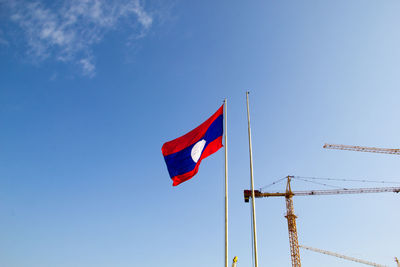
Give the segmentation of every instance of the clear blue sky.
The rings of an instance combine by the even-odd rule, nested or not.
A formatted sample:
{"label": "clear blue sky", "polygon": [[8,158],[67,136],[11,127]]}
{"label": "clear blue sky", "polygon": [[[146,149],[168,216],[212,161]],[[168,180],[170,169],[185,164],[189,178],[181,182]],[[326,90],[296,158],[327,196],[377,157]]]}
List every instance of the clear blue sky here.
{"label": "clear blue sky", "polygon": [[[239,266],[251,267],[250,208],[243,201],[242,190],[249,188],[249,164],[245,100],[245,90],[250,91],[254,157],[255,187],[261,187],[287,175],[399,181],[399,156],[327,150],[321,148],[325,142],[394,148],[399,148],[400,82],[400,3],[396,1],[355,0],[321,1],[156,1],[120,0],[54,1],[0,0],[0,266],[9,267],[151,267],[156,266],[179,267],[222,266],[224,258],[223,197],[223,149],[204,160],[196,177],[176,187],[172,186],[161,152],[162,144],[183,134],[197,126],[217,110],[224,98],[228,99],[230,198],[230,257],[239,256]],[[379,194],[297,197],[294,201],[300,243],[394,266],[393,256],[400,256],[399,244],[400,196],[392,193]],[[257,199],[257,214],[260,266],[291,266],[284,199]],[[301,250],[303,266],[354,266],[358,264]],[[293,190],[324,188],[318,185],[294,181]],[[343,187],[383,186],[375,184],[331,183]],[[282,183],[268,189],[275,191],[284,190]]]}

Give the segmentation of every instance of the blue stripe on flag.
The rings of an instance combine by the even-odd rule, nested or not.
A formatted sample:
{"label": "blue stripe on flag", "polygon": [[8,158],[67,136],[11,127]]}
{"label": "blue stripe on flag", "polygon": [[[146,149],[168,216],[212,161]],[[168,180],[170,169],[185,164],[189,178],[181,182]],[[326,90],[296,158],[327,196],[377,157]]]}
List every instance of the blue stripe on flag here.
{"label": "blue stripe on flag", "polygon": [[203,149],[203,152],[207,145],[219,137],[223,135],[223,115],[221,115],[215,119],[215,120],[210,126],[204,136],[188,147],[182,150],[164,157],[171,178],[191,171],[195,168],[196,164],[191,157],[191,153],[192,149],[197,142],[204,139],[206,143]]}

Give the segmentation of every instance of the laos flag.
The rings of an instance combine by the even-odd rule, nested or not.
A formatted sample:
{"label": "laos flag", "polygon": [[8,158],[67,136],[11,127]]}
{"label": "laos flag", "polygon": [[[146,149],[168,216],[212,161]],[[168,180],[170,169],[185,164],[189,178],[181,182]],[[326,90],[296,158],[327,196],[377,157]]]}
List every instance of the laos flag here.
{"label": "laos flag", "polygon": [[178,138],[163,144],[162,151],[168,170],[170,176],[173,181],[173,187],[192,178],[198,171],[201,161],[205,158],[219,150],[222,146],[223,126],[223,104],[213,115],[199,126],[186,134]]}

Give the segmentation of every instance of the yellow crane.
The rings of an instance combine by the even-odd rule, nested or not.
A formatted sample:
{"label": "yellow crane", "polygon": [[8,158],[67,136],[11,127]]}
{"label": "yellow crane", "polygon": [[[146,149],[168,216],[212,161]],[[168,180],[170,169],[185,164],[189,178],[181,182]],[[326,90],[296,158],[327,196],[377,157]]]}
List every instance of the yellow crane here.
{"label": "yellow crane", "polygon": [[332,256],[360,263],[371,266],[380,267],[387,267],[387,266],[364,260],[352,257],[351,257],[337,253],[320,249],[315,248],[303,245],[299,245],[301,248],[316,252]]}
{"label": "yellow crane", "polygon": [[[290,183],[293,176],[287,176],[286,192],[266,193],[262,192],[259,190],[254,190],[254,198],[271,197],[285,197],[286,201],[286,208],[287,212],[285,216],[287,218],[288,226],[289,237],[291,257],[292,267],[301,267],[298,238],[297,232],[296,219],[297,217],[294,213],[293,200],[293,196],[301,196],[324,195],[347,194],[370,193],[391,192],[400,193],[400,187],[391,187],[369,188],[347,189],[322,190],[300,191],[292,191]],[[244,198],[245,202],[249,202],[249,200],[252,195],[252,190],[244,190]]]}
{"label": "yellow crane", "polygon": [[398,267],[400,267],[400,263],[397,257],[395,257],[395,262],[396,262]]}

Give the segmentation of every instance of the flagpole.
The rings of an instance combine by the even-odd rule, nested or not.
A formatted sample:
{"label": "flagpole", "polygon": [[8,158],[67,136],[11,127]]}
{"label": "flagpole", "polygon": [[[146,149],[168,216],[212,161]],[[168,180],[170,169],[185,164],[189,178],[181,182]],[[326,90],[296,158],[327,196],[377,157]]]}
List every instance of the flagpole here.
{"label": "flagpole", "polygon": [[246,95],[247,109],[248,129],[249,146],[250,164],[250,173],[251,181],[252,201],[252,212],[253,232],[254,252],[254,259],[255,267],[258,267],[257,248],[256,227],[255,203],[254,187],[253,168],[252,150],[251,133],[250,123],[249,102],[249,93],[247,90]]}
{"label": "flagpole", "polygon": [[224,136],[225,158],[225,267],[228,267],[228,156],[227,135],[227,99],[224,99],[224,132],[225,138]]}

